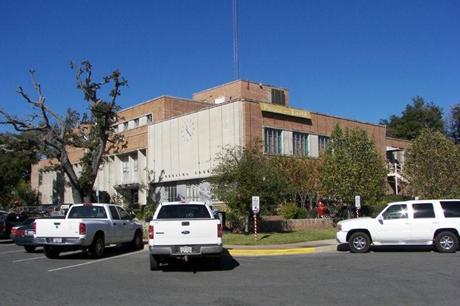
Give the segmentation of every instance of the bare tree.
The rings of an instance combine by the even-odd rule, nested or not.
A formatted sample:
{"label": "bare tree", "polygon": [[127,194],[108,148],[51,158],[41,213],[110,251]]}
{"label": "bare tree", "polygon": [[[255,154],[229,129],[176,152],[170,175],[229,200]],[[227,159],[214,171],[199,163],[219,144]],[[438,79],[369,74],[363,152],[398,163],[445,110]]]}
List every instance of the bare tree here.
{"label": "bare tree", "polygon": [[[88,104],[89,115],[85,116],[84,122],[80,120],[80,114],[74,110],[69,109],[63,117],[48,107],[40,83],[36,80],[34,71],[30,71],[33,86],[36,96],[34,100],[22,87],[18,87],[17,93],[32,107],[32,114],[25,118],[20,118],[0,108],[1,119],[0,124],[12,126],[16,131],[23,132],[33,131],[37,135],[36,144],[47,158],[56,159],[58,163],[56,167],[66,174],[71,185],[77,192],[80,197],[78,200],[90,201],[95,180],[109,143],[116,145],[122,141],[121,137],[114,134],[114,124],[117,120],[117,112],[120,108],[116,103],[117,98],[120,94],[121,87],[126,86],[127,82],[117,70],[106,76],[99,82],[94,81],[92,77],[92,65],[88,60],[77,66],[71,62],[71,67],[75,72],[76,76],[77,88],[83,93],[84,99]],[[81,166],[81,172],[76,171],[75,166],[69,158],[69,151],[78,149],[83,150],[83,158],[78,162]],[[97,93],[105,87],[110,88],[107,100],[100,98]]]}

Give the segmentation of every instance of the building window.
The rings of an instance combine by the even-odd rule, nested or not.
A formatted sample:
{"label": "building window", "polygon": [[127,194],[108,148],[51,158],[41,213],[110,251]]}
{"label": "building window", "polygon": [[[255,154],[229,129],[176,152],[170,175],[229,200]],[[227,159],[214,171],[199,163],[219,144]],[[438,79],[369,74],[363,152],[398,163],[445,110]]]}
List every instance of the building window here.
{"label": "building window", "polygon": [[318,145],[319,151],[320,153],[326,151],[328,144],[330,140],[330,138],[326,136],[319,136],[318,139]]}
{"label": "building window", "polygon": [[308,156],[309,152],[308,134],[294,132],[293,135],[293,154],[297,156]]}
{"label": "building window", "polygon": [[138,171],[138,157],[139,156],[135,155],[131,158],[133,158],[133,171],[137,173]]}
{"label": "building window", "polygon": [[165,187],[165,191],[167,196],[168,202],[173,202],[177,200],[177,190],[176,185],[168,185],[166,186]]}
{"label": "building window", "polygon": [[135,118],[137,119],[134,119],[134,127],[138,127],[139,125],[139,118]]}
{"label": "building window", "polygon": [[283,145],[282,138],[282,131],[280,130],[269,128],[265,128],[264,131],[264,153],[277,155],[282,154]]}
{"label": "building window", "polygon": [[121,159],[122,167],[122,178],[124,183],[126,183],[128,179],[129,173],[129,157],[127,156],[126,156],[119,158]]}
{"label": "building window", "polygon": [[271,89],[272,101],[273,104],[283,105],[287,104],[285,102],[285,93],[283,90],[275,89]]}
{"label": "building window", "polygon": [[149,125],[153,123],[153,119],[152,114],[148,114],[146,117],[147,121],[148,126]]}
{"label": "building window", "polygon": [[124,122],[123,125],[124,130],[127,130],[128,128],[128,122]]}
{"label": "building window", "polygon": [[194,184],[187,184],[186,187],[186,200],[189,201],[200,201],[199,188],[199,186]]}

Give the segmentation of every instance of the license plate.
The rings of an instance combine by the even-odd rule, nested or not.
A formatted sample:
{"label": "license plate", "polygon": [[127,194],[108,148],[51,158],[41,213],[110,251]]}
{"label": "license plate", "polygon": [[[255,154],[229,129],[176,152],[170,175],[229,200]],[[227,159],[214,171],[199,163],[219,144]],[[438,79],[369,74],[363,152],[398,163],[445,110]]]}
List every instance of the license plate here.
{"label": "license plate", "polygon": [[192,253],[192,247],[188,246],[183,246],[179,248],[180,253],[186,253],[184,254]]}
{"label": "license plate", "polygon": [[52,242],[55,243],[62,243],[62,238],[52,238]]}

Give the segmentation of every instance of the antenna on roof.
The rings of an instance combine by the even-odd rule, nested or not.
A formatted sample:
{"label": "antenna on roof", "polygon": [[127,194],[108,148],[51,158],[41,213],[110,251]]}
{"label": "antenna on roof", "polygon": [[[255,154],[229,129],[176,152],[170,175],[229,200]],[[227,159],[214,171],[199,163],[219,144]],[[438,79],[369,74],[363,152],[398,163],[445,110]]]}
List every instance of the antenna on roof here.
{"label": "antenna on roof", "polygon": [[232,23],[233,21],[233,47],[234,65],[234,69],[235,79],[240,79],[239,57],[238,40],[238,35],[237,4],[237,0],[232,0],[233,16]]}

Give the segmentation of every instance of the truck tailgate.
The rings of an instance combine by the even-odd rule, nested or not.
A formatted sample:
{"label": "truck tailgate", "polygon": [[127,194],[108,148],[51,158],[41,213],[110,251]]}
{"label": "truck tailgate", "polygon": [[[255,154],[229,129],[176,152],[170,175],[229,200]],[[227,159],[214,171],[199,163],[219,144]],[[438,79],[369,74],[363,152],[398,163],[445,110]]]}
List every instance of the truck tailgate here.
{"label": "truck tailgate", "polygon": [[176,220],[153,220],[154,232],[154,245],[184,245],[207,244],[221,244],[221,238],[218,238],[218,228],[219,220],[211,219]]}
{"label": "truck tailgate", "polygon": [[82,219],[37,219],[36,222],[36,237],[79,237],[79,225]]}

